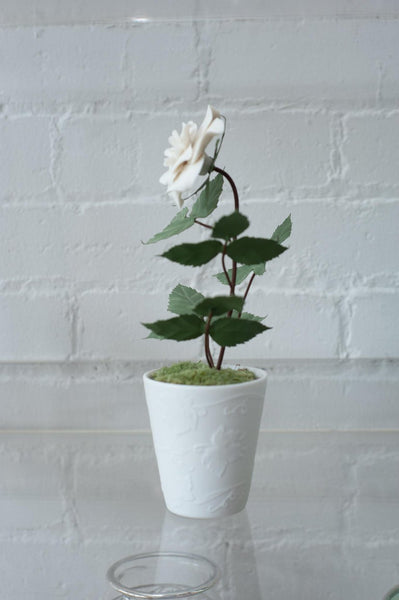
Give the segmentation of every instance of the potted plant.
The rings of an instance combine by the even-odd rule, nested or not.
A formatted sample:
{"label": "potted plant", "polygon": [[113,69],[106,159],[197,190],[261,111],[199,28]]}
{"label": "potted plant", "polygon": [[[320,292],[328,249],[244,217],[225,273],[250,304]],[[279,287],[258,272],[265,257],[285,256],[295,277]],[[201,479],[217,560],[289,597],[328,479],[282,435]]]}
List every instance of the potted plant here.
{"label": "potted plant", "polygon": [[[222,269],[215,276],[228,292],[208,298],[193,288],[179,284],[170,292],[168,308],[175,316],[143,325],[150,330],[150,338],[182,341],[203,336],[205,363],[184,362],[144,374],[144,386],[163,493],[168,510],[183,516],[198,518],[220,517],[240,511],[246,504],[252,476],[253,465],[266,387],[266,371],[252,368],[222,368],[226,348],[244,343],[268,329],[263,318],[244,311],[246,301],[255,277],[264,274],[266,263],[282,254],[287,248],[282,244],[291,234],[290,216],[276,229],[270,238],[251,237],[244,234],[249,226],[249,220],[240,210],[237,188],[231,176],[216,164],[225,132],[225,119],[210,105],[200,127],[191,121],[183,123],[181,133],[174,131],[169,139],[170,147],[165,152],[165,165],[168,169],[160,179],[180,210],[170,223],[146,243],[153,243],[170,238],[195,225],[209,230],[210,238],[205,242],[176,244],[161,255],[168,260],[192,267],[204,265],[219,257]],[[235,209],[215,222],[205,221],[217,207],[225,180],[232,189]],[[203,184],[186,199],[182,196],[193,190],[200,175],[205,177]],[[208,156],[204,150],[215,137],[216,141],[213,157]],[[190,208],[183,203],[194,197]],[[243,294],[236,293],[242,283]]]}

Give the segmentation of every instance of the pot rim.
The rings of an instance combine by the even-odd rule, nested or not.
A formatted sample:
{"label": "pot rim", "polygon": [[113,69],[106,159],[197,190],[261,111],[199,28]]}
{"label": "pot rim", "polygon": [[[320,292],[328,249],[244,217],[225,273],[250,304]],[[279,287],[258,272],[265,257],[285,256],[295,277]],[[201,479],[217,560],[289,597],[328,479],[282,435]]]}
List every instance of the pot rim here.
{"label": "pot rim", "polygon": [[233,389],[241,388],[244,386],[250,387],[266,380],[268,376],[268,372],[261,368],[235,364],[237,365],[225,365],[225,368],[230,368],[235,369],[242,368],[250,370],[256,375],[256,379],[239,383],[216,385],[201,385],[179,384],[154,380],[149,376],[158,369],[152,369],[143,374],[143,379],[149,382],[153,385],[168,386],[173,386],[180,389],[183,388],[187,388],[191,390],[202,390],[206,389],[213,390],[221,389],[225,390],[230,388]]}

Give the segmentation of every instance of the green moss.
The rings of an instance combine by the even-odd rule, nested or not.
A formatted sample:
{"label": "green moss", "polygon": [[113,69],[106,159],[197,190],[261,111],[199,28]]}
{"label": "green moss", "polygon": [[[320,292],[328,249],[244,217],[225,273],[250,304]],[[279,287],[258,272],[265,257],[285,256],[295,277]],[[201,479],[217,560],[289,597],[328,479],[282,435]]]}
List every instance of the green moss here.
{"label": "green moss", "polygon": [[255,375],[247,369],[232,369],[228,368],[219,370],[211,369],[207,364],[200,362],[180,362],[170,366],[161,368],[153,372],[150,377],[155,380],[170,383],[188,385],[199,385],[203,386],[216,385],[226,385],[246,382],[256,379]]}

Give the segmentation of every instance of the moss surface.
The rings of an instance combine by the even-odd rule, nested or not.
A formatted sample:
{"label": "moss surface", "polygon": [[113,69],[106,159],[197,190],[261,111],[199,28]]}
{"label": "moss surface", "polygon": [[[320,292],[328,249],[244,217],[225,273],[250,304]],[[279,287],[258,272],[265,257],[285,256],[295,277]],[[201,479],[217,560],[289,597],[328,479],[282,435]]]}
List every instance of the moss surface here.
{"label": "moss surface", "polygon": [[189,385],[200,385],[204,386],[213,385],[223,385],[241,383],[256,379],[255,375],[247,369],[232,369],[228,368],[219,370],[211,369],[208,365],[201,362],[180,362],[167,367],[160,368],[151,374],[151,378],[158,381],[169,383]]}

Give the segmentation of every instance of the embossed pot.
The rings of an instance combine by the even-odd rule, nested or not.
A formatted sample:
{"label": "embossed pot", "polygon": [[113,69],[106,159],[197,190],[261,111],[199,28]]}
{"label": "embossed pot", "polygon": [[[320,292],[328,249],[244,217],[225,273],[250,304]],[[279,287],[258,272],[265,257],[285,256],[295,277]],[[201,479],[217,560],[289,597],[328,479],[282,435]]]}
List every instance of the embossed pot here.
{"label": "embossed pot", "polygon": [[245,507],[250,489],[255,454],[265,394],[267,375],[264,370],[251,368],[258,379],[243,383],[218,386],[195,386],[165,383],[152,380],[149,372],[144,375],[144,387],[162,488],[167,508],[172,512],[182,516],[196,518],[215,518],[237,513]]}

